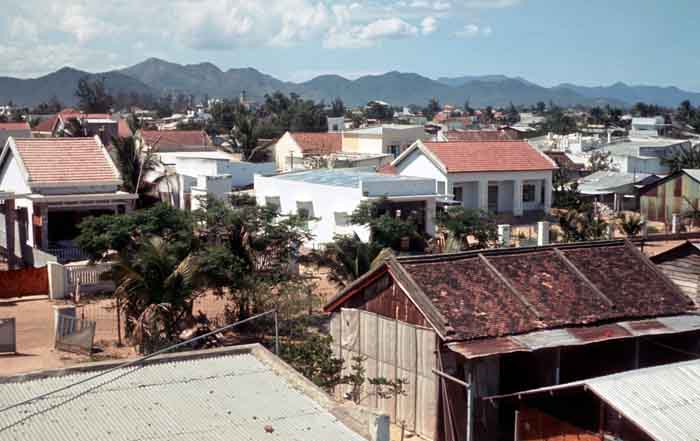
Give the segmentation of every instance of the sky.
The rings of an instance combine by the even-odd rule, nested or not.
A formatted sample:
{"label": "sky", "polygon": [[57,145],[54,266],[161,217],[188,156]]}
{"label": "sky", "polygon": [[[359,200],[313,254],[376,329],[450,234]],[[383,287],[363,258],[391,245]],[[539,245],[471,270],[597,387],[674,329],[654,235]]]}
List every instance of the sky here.
{"label": "sky", "polygon": [[671,85],[700,92],[700,0],[308,0],[23,0],[4,0],[0,24],[4,37],[0,42],[0,76],[37,77],[66,66],[96,72],[125,67],[153,57],[184,64],[209,61],[223,69],[251,67],[284,80],[303,81],[321,74],[337,74],[351,78],[390,71],[413,72],[430,77],[497,74],[522,77],[546,87],[565,82],[583,85],[607,85],[620,81],[630,84]]}

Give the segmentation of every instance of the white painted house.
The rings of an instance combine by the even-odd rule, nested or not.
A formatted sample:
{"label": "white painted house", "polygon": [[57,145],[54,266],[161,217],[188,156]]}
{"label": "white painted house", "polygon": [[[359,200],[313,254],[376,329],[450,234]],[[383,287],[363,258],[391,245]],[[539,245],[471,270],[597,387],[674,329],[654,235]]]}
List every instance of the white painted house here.
{"label": "white painted house", "polygon": [[392,162],[395,172],[402,176],[418,176],[435,180],[437,193],[449,193],[466,208],[487,210],[497,214],[503,213],[521,216],[526,212],[535,211],[548,212],[551,207],[552,191],[552,173],[558,167],[551,159],[524,141],[441,142],[426,142],[418,141]]}
{"label": "white painted house", "polygon": [[85,217],[103,214],[120,213],[129,210],[136,195],[118,190],[122,180],[119,172],[99,137],[92,138],[9,138],[0,155],[0,192],[14,193],[16,209],[22,209],[22,216],[29,228],[20,234],[27,245],[47,251],[63,260],[76,250],[72,241],[78,233],[77,226]]}
{"label": "white painted house", "polygon": [[655,137],[662,136],[667,126],[663,116],[657,116],[653,117],[634,117],[631,121],[630,137]]}
{"label": "white painted house", "polygon": [[159,156],[163,169],[150,173],[146,176],[147,180],[153,181],[165,174],[169,176],[158,185],[158,191],[163,199],[169,200],[176,206],[189,210],[195,210],[199,208],[199,197],[210,195],[222,200],[228,198],[232,190],[252,186],[255,174],[272,174],[276,172],[275,162],[254,163],[240,160],[234,155],[220,151],[210,152],[174,152],[160,153]]}
{"label": "white painted house", "polygon": [[613,169],[622,173],[668,174],[670,170],[664,159],[670,158],[674,154],[680,150],[690,148],[692,143],[688,140],[684,140],[658,137],[648,138],[631,138],[625,139],[601,146],[600,151],[609,152]]}
{"label": "white painted house", "polygon": [[386,196],[391,204],[393,213],[404,218],[411,216],[427,234],[432,235],[435,231],[434,223],[436,200],[438,196],[434,179],[382,174],[358,168],[347,169],[321,169],[287,173],[274,176],[255,175],[255,195],[258,205],[276,206],[282,214],[297,214],[303,211],[310,216],[317,219],[309,222],[309,226],[315,238],[307,245],[315,247],[332,241],[335,235],[349,235],[356,233],[365,241],[369,240],[369,232],[366,227],[348,224],[348,218],[363,200],[377,200]]}

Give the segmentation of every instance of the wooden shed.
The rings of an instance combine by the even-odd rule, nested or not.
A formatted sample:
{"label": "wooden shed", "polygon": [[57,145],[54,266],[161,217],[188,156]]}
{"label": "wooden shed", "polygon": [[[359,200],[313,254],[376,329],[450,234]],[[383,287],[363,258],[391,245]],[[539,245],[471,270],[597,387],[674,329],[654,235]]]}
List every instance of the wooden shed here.
{"label": "wooden shed", "polygon": [[651,259],[664,274],[668,277],[687,295],[694,301],[696,305],[700,304],[700,241],[686,241],[676,247],[652,257]]}
{"label": "wooden shed", "polygon": [[648,220],[667,223],[671,222],[673,214],[682,214],[688,211],[691,203],[697,206],[700,195],[700,169],[683,169],[641,189],[640,194],[640,212]]}

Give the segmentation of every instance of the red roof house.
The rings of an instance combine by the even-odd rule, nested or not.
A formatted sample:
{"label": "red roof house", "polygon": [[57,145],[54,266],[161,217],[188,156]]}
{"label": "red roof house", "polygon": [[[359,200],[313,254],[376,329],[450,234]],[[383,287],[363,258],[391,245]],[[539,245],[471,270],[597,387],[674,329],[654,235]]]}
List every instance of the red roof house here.
{"label": "red roof house", "polygon": [[286,132],[275,144],[274,148],[275,152],[275,160],[277,164],[277,168],[281,170],[290,170],[304,163],[305,158],[320,156],[328,156],[334,153],[339,153],[342,149],[342,134],[337,132],[330,133],[326,132]]}
{"label": "red roof house", "polygon": [[146,145],[160,152],[193,152],[214,151],[216,150],[209,136],[204,131],[192,130],[165,130],[161,131],[155,130],[142,130],[138,132],[144,141]]}
{"label": "red roof house", "polygon": [[496,213],[509,213],[520,217],[527,211],[547,211],[551,208],[552,172],[558,168],[552,160],[524,141],[484,141],[472,142],[466,141],[426,142],[418,141],[392,162],[399,174],[409,176],[429,177],[436,179],[439,192],[451,195],[466,208],[487,210]]}
{"label": "red roof house", "polygon": [[[66,255],[62,254],[61,249],[68,246],[78,233],[77,225],[84,217],[125,211],[130,208],[132,200],[138,196],[119,190],[122,183],[121,175],[99,137],[86,138],[10,138],[0,153],[0,192],[14,193],[18,205],[27,209],[27,220],[33,224],[28,229],[26,242],[30,245],[54,253],[61,262]],[[74,257],[81,258],[80,253],[68,253]]]}

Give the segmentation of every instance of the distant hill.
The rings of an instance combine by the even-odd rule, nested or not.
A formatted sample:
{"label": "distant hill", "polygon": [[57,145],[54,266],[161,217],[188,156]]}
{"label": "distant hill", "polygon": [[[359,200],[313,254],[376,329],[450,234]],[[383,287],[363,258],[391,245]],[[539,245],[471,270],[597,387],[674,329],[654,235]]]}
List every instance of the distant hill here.
{"label": "distant hill", "polygon": [[352,80],[336,75],[323,75],[301,83],[283,81],[252,68],[240,68],[223,71],[211,63],[182,65],[154,58],[120,70],[94,74],[70,68],[64,68],[45,76],[33,79],[0,78],[0,102],[12,101],[18,104],[32,106],[48,100],[54,95],[66,105],[76,104],[74,93],[79,79],[86,75],[91,78],[102,77],[111,93],[148,93],[156,96],[181,93],[204,97],[235,98],[244,91],[249,98],[259,101],[267,94],[280,91],[288,94],[294,92],[306,98],[329,101],[339,96],[347,105],[360,105],[374,99],[390,102],[394,105],[425,104],[434,96],[442,103],[461,105],[468,99],[471,105],[477,107],[487,106],[530,105],[539,101],[552,102],[564,106],[581,105],[631,105],[638,101],[676,107],[684,98],[700,103],[700,93],[688,92],[674,87],[630,86],[620,83],[604,87],[587,87],[565,84],[550,88],[541,86],[518,77],[513,78],[502,75],[444,77],[434,80],[418,74],[393,71],[378,75],[369,75]]}
{"label": "distant hill", "polygon": [[120,92],[145,94],[150,93],[158,95],[159,91],[151,88],[133,77],[117,72],[110,72],[94,74],[67,67],[52,73],[35,79],[21,79],[6,77],[0,77],[0,103],[6,103],[11,101],[18,105],[31,106],[47,102],[55,95],[62,103],[69,105],[75,104],[77,100],[74,94],[80,79],[86,76],[91,79],[103,78],[107,89],[112,93]]}
{"label": "distant hill", "polygon": [[675,87],[664,87],[639,85],[631,86],[621,82],[608,86],[601,86],[591,87],[579,86],[565,83],[555,87],[554,89],[565,90],[569,90],[586,97],[593,98],[598,98],[603,97],[612,99],[632,105],[637,102],[651,103],[668,107],[677,107],[680,102],[687,99],[694,103],[700,103],[700,93],[685,91]]}

